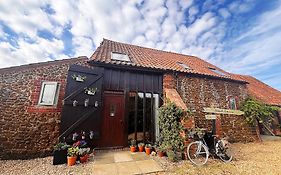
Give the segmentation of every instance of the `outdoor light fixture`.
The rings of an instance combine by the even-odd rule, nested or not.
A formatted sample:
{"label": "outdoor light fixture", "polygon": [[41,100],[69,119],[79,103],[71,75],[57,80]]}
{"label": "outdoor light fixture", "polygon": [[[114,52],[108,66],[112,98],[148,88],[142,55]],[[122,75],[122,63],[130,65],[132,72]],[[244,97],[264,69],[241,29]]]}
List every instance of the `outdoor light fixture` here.
{"label": "outdoor light fixture", "polygon": [[89,99],[85,99],[84,104],[85,107],[88,107],[89,103]]}
{"label": "outdoor light fixture", "polygon": [[95,101],[95,102],[94,106],[97,107],[98,107],[98,101]]}
{"label": "outdoor light fixture", "polygon": [[73,104],[74,107],[77,106],[78,102],[79,101],[75,100],[74,99]]}

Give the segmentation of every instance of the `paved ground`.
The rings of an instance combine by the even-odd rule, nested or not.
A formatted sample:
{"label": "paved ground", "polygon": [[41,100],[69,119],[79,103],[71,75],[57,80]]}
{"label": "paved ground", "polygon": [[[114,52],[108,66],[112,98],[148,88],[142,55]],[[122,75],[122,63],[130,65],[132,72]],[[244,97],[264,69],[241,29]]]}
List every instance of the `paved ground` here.
{"label": "paved ground", "polygon": [[279,136],[264,135],[263,135],[261,135],[261,139],[264,141],[279,141],[277,140],[281,141],[281,137]]}
{"label": "paved ground", "polygon": [[111,152],[100,152],[95,155],[95,159],[93,169],[93,173],[96,175],[122,175],[143,174],[156,172],[163,171],[163,170],[158,164],[155,160],[151,159],[151,157],[146,155],[145,153],[141,153],[137,152],[136,153],[132,153],[128,151],[121,151],[115,152],[109,151]]}

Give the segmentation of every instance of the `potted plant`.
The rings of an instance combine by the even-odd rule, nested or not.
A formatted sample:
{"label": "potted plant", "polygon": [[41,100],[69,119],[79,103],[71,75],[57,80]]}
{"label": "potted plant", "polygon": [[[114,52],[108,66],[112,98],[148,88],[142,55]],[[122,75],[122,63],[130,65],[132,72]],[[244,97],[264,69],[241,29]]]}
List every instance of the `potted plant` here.
{"label": "potted plant", "polygon": [[68,154],[67,161],[67,165],[70,166],[75,165],[77,158],[79,148],[77,147],[72,147],[68,148],[67,156]]}
{"label": "potted plant", "polygon": [[136,140],[132,139],[134,140],[129,141],[131,142],[130,145],[130,151],[132,152],[136,152]]}
{"label": "potted plant", "polygon": [[80,163],[84,163],[87,162],[88,158],[89,158],[90,148],[79,148],[78,153],[78,154],[80,157]]}
{"label": "potted plant", "polygon": [[54,146],[54,150],[53,165],[56,165],[63,164],[67,163],[67,149],[71,146],[65,143],[61,142],[59,143]]}
{"label": "potted plant", "polygon": [[163,145],[160,145],[157,149],[157,153],[159,157],[163,157],[164,155],[165,149]]}
{"label": "potted plant", "polygon": [[145,151],[147,155],[150,155],[151,151],[151,146],[152,148],[151,144],[146,144],[145,147]]}
{"label": "potted plant", "polygon": [[138,143],[138,146],[139,152],[143,152],[144,150],[144,146],[145,144],[141,142],[142,143]]}

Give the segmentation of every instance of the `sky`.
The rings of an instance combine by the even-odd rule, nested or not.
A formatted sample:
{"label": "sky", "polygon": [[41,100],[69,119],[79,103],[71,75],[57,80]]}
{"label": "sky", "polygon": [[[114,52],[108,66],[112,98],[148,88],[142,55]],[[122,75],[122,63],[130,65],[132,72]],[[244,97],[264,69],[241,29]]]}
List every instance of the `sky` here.
{"label": "sky", "polygon": [[277,89],[281,90],[281,0],[160,0],[58,0],[10,0],[0,2],[0,68],[45,61],[64,59],[79,56],[90,56],[100,44],[103,38],[180,53],[197,56],[229,72],[251,75]]}

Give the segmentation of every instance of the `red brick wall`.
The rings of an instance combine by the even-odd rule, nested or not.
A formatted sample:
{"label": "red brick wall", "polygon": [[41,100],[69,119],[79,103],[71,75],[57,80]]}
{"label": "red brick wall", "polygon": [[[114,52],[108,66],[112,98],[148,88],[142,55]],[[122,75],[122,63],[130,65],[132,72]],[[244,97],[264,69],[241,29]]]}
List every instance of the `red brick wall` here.
{"label": "red brick wall", "polygon": [[[1,114],[0,119],[0,158],[10,159],[13,158],[17,158],[21,159],[42,156],[49,154],[57,140],[59,133],[59,127],[61,114],[62,104],[66,82],[67,72],[70,64],[86,64],[86,58],[78,58],[73,59],[43,63],[27,66],[23,66],[7,69],[0,69],[0,110]],[[59,97],[57,105],[49,107],[47,106],[37,106],[41,88],[42,81],[55,81],[60,84]]]}
{"label": "red brick wall", "polygon": [[[203,107],[215,107],[227,109],[229,108],[229,97],[232,96],[236,98],[238,106],[247,96],[247,92],[246,85],[241,83],[230,81],[223,80],[219,79],[214,79],[198,77],[187,75],[180,74],[177,78],[171,74],[164,76],[163,87],[175,87],[178,91],[183,100],[188,108],[192,110],[195,120],[195,126],[197,127],[208,128],[210,131],[212,127],[212,120],[205,120],[205,113],[203,113]],[[223,136],[229,136],[231,141],[253,141],[258,139],[256,132],[256,128],[248,125],[244,120],[243,116],[227,115],[219,115],[217,122],[217,133]]]}

